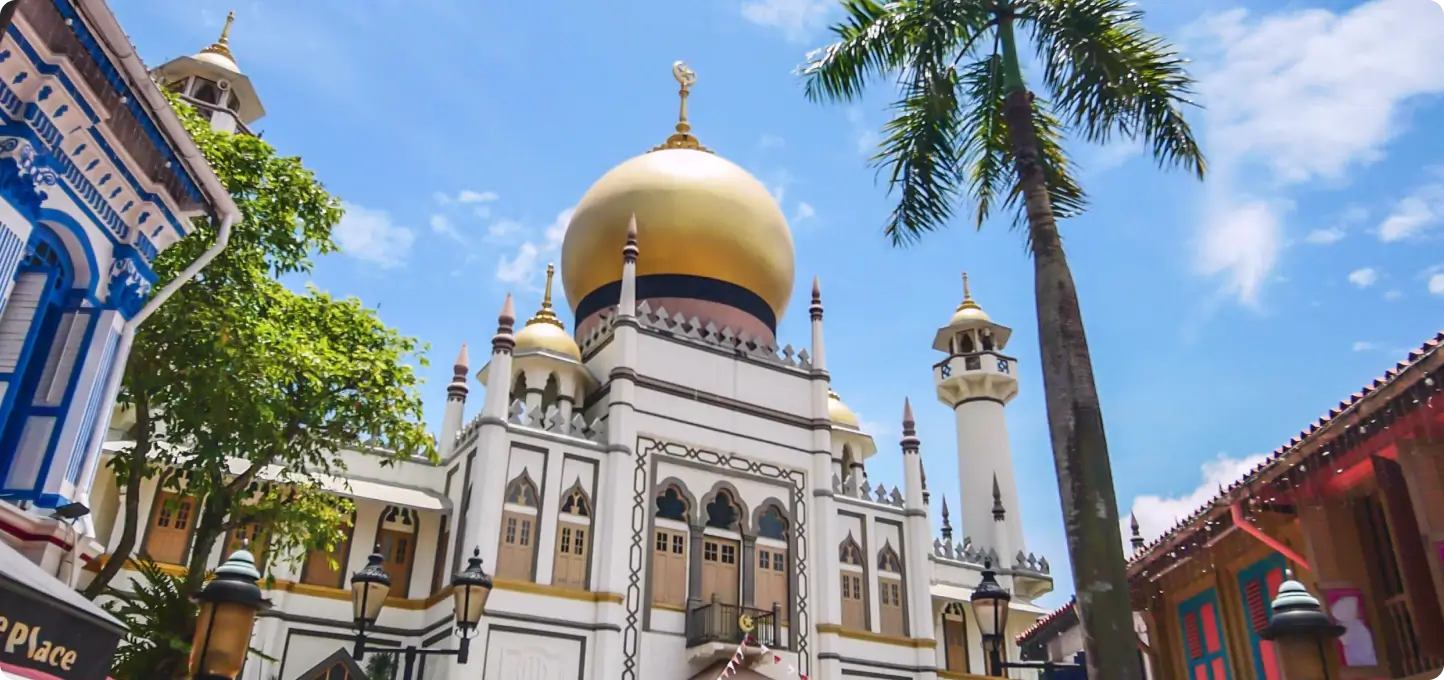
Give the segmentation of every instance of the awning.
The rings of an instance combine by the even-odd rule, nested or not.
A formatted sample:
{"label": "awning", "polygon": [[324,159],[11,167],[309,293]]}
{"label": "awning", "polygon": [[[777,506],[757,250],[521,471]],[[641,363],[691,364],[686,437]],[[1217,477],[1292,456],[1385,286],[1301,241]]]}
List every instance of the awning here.
{"label": "awning", "polygon": [[[8,645],[0,646],[0,667],[7,673],[23,678],[47,680],[105,680],[116,649],[125,631],[121,622],[7,545],[0,542],[0,618],[6,629],[1,635],[8,641],[23,625],[27,630],[24,640],[12,648]],[[34,650],[50,650],[33,658]]]}
{"label": "awning", "polygon": [[[350,479],[327,475],[313,475],[313,480],[328,492],[352,498],[369,500],[423,510],[448,511],[452,508],[450,500],[439,494],[425,490],[357,479]],[[259,481],[285,481],[284,467],[269,464],[256,475]],[[122,451],[134,445],[133,441],[106,441],[102,448],[109,452]],[[229,463],[230,473],[238,475],[247,470],[250,463],[242,459],[231,459]],[[157,445],[167,446],[174,452],[180,449],[157,441]]]}

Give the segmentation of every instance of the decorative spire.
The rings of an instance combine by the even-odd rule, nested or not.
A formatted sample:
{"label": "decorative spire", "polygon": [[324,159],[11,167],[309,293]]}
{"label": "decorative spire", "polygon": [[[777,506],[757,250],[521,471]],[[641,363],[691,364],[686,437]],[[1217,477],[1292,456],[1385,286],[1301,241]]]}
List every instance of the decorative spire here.
{"label": "decorative spire", "polygon": [[1131,535],[1130,543],[1134,551],[1137,552],[1143,549],[1145,541],[1141,533],[1140,526],[1135,513],[1130,513]]}
{"label": "decorative spire", "polygon": [[469,353],[467,344],[463,343],[454,364],[454,374],[464,376],[469,372]]}
{"label": "decorative spire", "polygon": [[823,314],[823,310],[820,287],[820,282],[818,277],[814,276],[812,287],[812,296],[810,310],[812,320],[815,321],[821,320]]}
{"label": "decorative spire", "polygon": [[688,101],[690,90],[697,82],[696,73],[687,67],[683,61],[676,61],[672,68],[673,77],[679,84],[680,105],[678,122],[675,127],[675,133],[668,138],[664,143],[652,149],[654,151],[673,149],[689,149],[712,153],[710,149],[702,146],[695,136],[691,134],[691,126],[688,119]]}
{"label": "decorative spire", "polygon": [[905,454],[917,454],[920,443],[920,439],[916,436],[915,422],[909,399],[905,398],[903,418],[902,426],[903,430],[903,436],[900,444]]}
{"label": "decorative spire", "polygon": [[635,212],[630,217],[626,239],[626,243],[623,250],[624,257],[624,261],[635,263],[639,255],[638,238],[638,227]]}
{"label": "decorative spire", "polygon": [[501,311],[498,317],[498,326],[496,334],[492,341],[494,353],[499,352],[509,353],[515,345],[513,334],[515,319],[515,313],[513,296],[508,293]]}
{"label": "decorative spire", "polygon": [[454,364],[454,370],[453,379],[447,388],[448,398],[455,398],[464,399],[469,390],[467,383],[467,376],[469,372],[469,356],[467,344],[463,343]]}
{"label": "decorative spire", "polygon": [[992,513],[994,520],[999,522],[1005,520],[1006,512],[1002,500],[1000,487],[996,473],[993,473],[993,502]]}
{"label": "decorative spire", "polygon": [[946,496],[944,496],[942,502],[942,537],[944,541],[951,541],[953,528],[950,522],[949,510],[946,501]]}
{"label": "decorative spire", "polygon": [[527,326],[542,323],[552,325],[558,328],[565,329],[564,323],[554,314],[552,302],[553,279],[555,274],[555,267],[554,263],[548,263],[546,271],[546,280],[543,299],[540,308],[536,314],[526,322]]}
{"label": "decorative spire", "polygon": [[235,59],[229,48],[229,34],[233,23],[235,19],[235,14],[232,9],[228,14],[223,28],[217,41],[202,50],[201,53],[207,53],[220,55],[234,62]]}
{"label": "decorative spire", "polygon": [[982,310],[976,301],[974,301],[971,295],[970,288],[969,277],[967,273],[963,272],[962,276],[963,282],[964,298],[956,311],[961,311],[965,309],[973,309]]}

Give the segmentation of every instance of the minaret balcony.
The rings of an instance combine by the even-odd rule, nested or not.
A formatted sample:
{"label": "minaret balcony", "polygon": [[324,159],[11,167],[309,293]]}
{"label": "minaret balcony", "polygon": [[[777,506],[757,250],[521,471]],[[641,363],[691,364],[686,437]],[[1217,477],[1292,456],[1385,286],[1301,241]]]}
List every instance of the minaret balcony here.
{"label": "minaret balcony", "polygon": [[950,406],[954,406],[966,400],[976,398],[989,398],[1006,403],[1017,395],[1017,359],[994,351],[979,352],[953,355],[935,364],[933,368],[939,399]]}
{"label": "minaret balcony", "polygon": [[743,656],[760,655],[762,647],[782,649],[782,627],[780,611],[758,609],[714,600],[690,607],[686,613],[685,632],[689,661],[696,663],[708,663],[733,656],[744,639],[748,640]]}

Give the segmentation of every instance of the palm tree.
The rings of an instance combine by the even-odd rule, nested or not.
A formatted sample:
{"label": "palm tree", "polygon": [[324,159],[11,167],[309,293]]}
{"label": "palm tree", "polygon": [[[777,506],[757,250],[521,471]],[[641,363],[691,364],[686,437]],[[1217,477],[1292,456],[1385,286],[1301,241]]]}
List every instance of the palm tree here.
{"label": "palm tree", "polygon": [[[1079,214],[1088,202],[1062,145],[1065,133],[1098,144],[1120,139],[1145,143],[1160,166],[1183,168],[1203,178],[1206,163],[1183,114],[1193,83],[1175,49],[1141,27],[1142,13],[1123,0],[902,0],[885,4],[872,0],[842,0],[846,18],[832,28],[838,41],[810,55],[803,71],[809,100],[853,102],[872,81],[896,77],[900,93],[873,164],[890,172],[890,188],[900,195],[884,231],[896,246],[915,242],[928,232],[947,226],[964,194],[973,202],[975,223],[980,228],[1001,201],[1024,231],[1034,264],[1036,303],[1047,411],[1090,677],[1123,680],[1140,679],[1118,512],[1100,406],[1077,294],[1055,219]],[[1020,62],[1019,29],[1027,30],[1041,68],[1040,79],[1049,100],[1037,99],[1028,89]]]}

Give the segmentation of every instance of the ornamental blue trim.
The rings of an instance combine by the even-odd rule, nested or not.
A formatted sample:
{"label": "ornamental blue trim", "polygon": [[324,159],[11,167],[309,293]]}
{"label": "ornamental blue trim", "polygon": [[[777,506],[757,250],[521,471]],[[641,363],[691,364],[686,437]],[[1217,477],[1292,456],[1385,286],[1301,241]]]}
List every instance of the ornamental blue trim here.
{"label": "ornamental blue trim", "polygon": [[91,33],[70,0],[52,0],[61,17],[68,19],[77,39],[90,54],[108,83],[126,98],[126,106],[160,151],[165,159],[173,164],[191,198],[203,203],[203,197],[196,182],[169,143],[161,133],[150,116],[139,104],[139,100],[97,40]]}
{"label": "ornamental blue trim", "polygon": [[[75,85],[59,66],[46,63],[16,26],[12,24],[7,33],[40,73],[55,76],[58,81],[81,107],[83,112],[92,125],[89,130],[90,136],[107,158],[114,164],[134,192],[143,200],[152,201],[162,210],[167,221],[182,238],[187,235],[180,221],[154,193],[145,191],[135,176],[126,166],[96,127],[101,121]],[[22,118],[31,122],[39,136],[52,148],[55,156],[82,178],[83,174],[70,159],[63,146],[64,137],[51,120],[64,114],[65,106],[58,107],[54,115],[48,115],[33,103],[25,102],[12,92],[6,83],[0,82],[0,107],[14,118]],[[8,49],[0,52],[0,64],[12,56]],[[87,145],[83,142],[73,153],[81,152]],[[161,145],[163,153],[170,147]],[[85,184],[89,187],[90,181],[85,177]]]}

